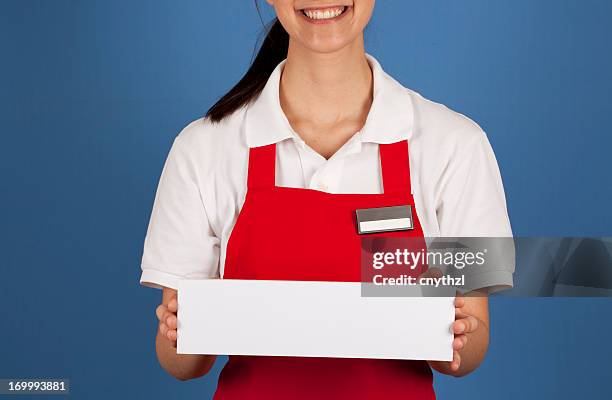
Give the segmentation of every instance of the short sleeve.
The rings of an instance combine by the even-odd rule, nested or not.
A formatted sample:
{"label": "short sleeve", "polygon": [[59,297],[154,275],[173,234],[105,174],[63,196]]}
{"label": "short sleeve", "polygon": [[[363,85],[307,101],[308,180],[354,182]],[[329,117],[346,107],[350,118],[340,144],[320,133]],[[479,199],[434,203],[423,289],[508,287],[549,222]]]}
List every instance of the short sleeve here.
{"label": "short sleeve", "polygon": [[182,144],[180,134],[174,142],[164,165],[158,186],[145,240],[141,267],[143,271],[139,282],[146,286],[176,288],[179,279],[201,279],[217,277],[219,272],[219,242],[210,225],[206,209],[203,203],[197,177],[199,172],[194,161],[190,157],[188,149]]}
{"label": "short sleeve", "polygon": [[[463,238],[479,237],[496,238],[512,238],[512,232],[507,210],[503,185],[496,158],[485,133],[479,129],[474,129],[458,136],[458,140],[453,156],[449,162],[442,180],[436,209],[441,236]],[[513,273],[515,268],[514,245],[511,239],[496,241],[498,245],[505,247],[503,262],[498,262],[484,269],[464,270],[466,277],[466,289],[471,290],[489,288],[489,293],[513,286]]]}

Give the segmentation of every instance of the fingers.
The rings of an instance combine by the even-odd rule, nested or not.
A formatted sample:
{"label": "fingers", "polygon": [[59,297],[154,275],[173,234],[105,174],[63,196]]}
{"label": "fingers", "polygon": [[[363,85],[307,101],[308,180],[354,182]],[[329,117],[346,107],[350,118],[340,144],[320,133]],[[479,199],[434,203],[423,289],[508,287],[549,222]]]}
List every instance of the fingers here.
{"label": "fingers", "polygon": [[169,329],[166,333],[165,337],[169,340],[173,342],[175,342],[177,339],[177,331],[175,330]]}
{"label": "fingers", "polygon": [[470,333],[475,331],[478,327],[478,320],[474,317],[468,315],[459,319],[454,322],[452,326],[452,330],[455,335],[462,334]]}
{"label": "fingers", "polygon": [[465,318],[466,318],[470,315],[466,313],[460,308],[455,308],[455,320],[459,320]]}
{"label": "fingers", "polygon": [[172,312],[164,305],[159,305],[156,310],[156,315],[159,321],[167,325],[171,329],[176,329],[177,325],[177,319],[176,314]]}
{"label": "fingers", "polygon": [[176,341],[177,337],[176,324],[176,316],[171,316],[166,319],[161,320],[159,323],[159,332],[162,336],[171,341]]}
{"label": "fingers", "polygon": [[453,359],[450,364],[451,371],[455,372],[459,370],[461,363],[461,357],[459,351],[466,347],[468,340],[467,333],[474,332],[478,326],[478,320],[474,317],[465,313],[462,309],[465,305],[465,300],[464,296],[457,292],[454,303],[455,309],[455,317],[456,319],[452,326],[452,331],[455,336],[452,346],[453,346]]}
{"label": "fingers", "polygon": [[156,315],[159,321],[163,321],[162,320],[166,312],[167,308],[165,305],[161,304],[156,309]]}
{"label": "fingers", "polygon": [[457,294],[457,296],[455,298],[454,304],[456,308],[461,308],[465,306],[465,298],[459,294]]}
{"label": "fingers", "polygon": [[169,330],[166,324],[162,322],[160,322],[159,325],[159,329],[158,329],[160,334],[164,337],[166,337],[168,330]]}
{"label": "fingers", "polygon": [[450,365],[452,371],[456,371],[459,369],[461,362],[461,358],[460,354],[456,351],[454,351],[453,354],[453,360]]}
{"label": "fingers", "polygon": [[160,322],[159,327],[159,332],[161,336],[171,341],[176,341],[177,337],[177,332],[175,329],[171,329],[164,323]]}
{"label": "fingers", "polygon": [[172,298],[168,303],[167,307],[170,312],[175,313],[178,311],[178,302],[176,298]]}
{"label": "fingers", "polygon": [[167,325],[169,329],[176,330],[177,328],[177,319],[176,315],[172,314],[170,314],[166,317],[165,322],[166,326]]}
{"label": "fingers", "polygon": [[463,334],[459,335],[458,335],[454,338],[452,346],[453,346],[453,350],[458,351],[462,350],[466,345],[468,341],[468,339],[467,335]]}
{"label": "fingers", "polygon": [[159,321],[159,331],[161,335],[172,342],[176,341],[177,337],[177,320],[176,313],[178,308],[178,304],[176,298],[174,298],[166,305],[163,304],[158,306],[156,310],[156,315]]}

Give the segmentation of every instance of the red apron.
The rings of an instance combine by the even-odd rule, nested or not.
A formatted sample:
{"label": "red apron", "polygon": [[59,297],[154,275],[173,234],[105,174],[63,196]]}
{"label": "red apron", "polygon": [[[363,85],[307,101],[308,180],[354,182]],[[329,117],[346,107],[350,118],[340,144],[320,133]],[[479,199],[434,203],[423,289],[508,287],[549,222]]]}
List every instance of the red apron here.
{"label": "red apron", "polygon": [[[406,140],[391,144],[379,145],[384,194],[332,194],[309,189],[277,187],[275,181],[276,144],[249,149],[248,188],[244,204],[228,242],[224,274],[225,279],[305,280],[314,281],[348,281],[357,282],[361,280],[360,258],[361,242],[356,228],[355,209],[405,205],[411,205],[415,209],[411,193],[408,145]],[[253,356],[231,356],[220,375],[214,399],[435,399],[430,368],[425,361]],[[415,210],[413,214],[413,230],[385,234],[386,236],[423,237],[423,232]]]}

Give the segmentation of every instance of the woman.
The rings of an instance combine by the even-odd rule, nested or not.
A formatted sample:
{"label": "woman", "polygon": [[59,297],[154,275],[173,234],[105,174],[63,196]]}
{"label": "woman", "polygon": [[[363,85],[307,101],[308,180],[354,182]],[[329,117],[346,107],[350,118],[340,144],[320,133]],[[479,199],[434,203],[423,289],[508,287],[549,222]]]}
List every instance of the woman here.
{"label": "woman", "polygon": [[[163,289],[162,304],[158,307],[159,329],[155,346],[162,367],[178,379],[192,379],[208,373],[215,356],[176,354],[176,282],[180,279],[224,278],[359,281],[359,265],[335,260],[330,253],[355,254],[354,242],[359,239],[352,219],[355,209],[405,204],[413,207],[414,229],[402,233],[408,236],[511,236],[501,179],[492,150],[482,130],[474,122],[401,86],[384,72],[377,61],[365,53],[363,33],[374,8],[374,0],[268,0],[278,15],[250,69],[240,82],[208,111],[207,116],[188,125],[175,140],[163,170],[145,243],[141,283]],[[220,375],[216,398],[294,398],[386,398],[434,399],[431,369],[458,377],[473,371],[482,361],[488,345],[488,308],[486,296],[457,297],[453,362],[432,362],[350,359],[232,356]],[[499,271],[483,276],[480,288],[512,284],[511,271]],[[333,224],[335,230],[320,229]]]}

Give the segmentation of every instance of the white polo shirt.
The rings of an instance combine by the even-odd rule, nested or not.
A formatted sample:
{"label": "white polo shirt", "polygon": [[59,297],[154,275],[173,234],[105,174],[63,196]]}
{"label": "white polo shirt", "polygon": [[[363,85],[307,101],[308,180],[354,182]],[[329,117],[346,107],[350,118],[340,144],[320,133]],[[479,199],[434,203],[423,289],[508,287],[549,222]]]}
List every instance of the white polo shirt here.
{"label": "white polo shirt", "polygon": [[[503,237],[512,236],[501,178],[493,151],[483,130],[471,120],[404,87],[384,72],[376,59],[367,55],[373,74],[373,102],[364,127],[358,132],[329,159],[324,158],[304,143],[292,129],[280,106],[279,84],[284,61],[275,69],[259,97],[249,105],[235,112],[220,123],[214,124],[206,119],[199,119],[186,126],[175,139],[162,172],[145,241],[140,283],[148,286],[176,288],[177,280],[222,277],[228,239],[245,200],[249,148],[277,143],[276,185],[286,187],[307,188],[333,193],[382,193],[382,184],[378,145],[409,139],[411,177],[416,211],[426,237],[471,237],[480,236]],[[480,287],[512,285],[513,264],[496,271],[489,271],[480,281]]]}

